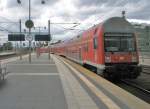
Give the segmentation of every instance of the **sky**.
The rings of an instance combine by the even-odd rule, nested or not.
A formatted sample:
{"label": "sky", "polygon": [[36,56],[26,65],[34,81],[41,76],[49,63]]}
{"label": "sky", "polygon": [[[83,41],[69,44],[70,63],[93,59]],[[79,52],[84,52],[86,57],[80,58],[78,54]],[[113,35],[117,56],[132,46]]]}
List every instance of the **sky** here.
{"label": "sky", "polygon": [[[150,0],[44,0],[46,4],[41,4],[41,0],[31,0],[31,18],[34,22],[34,26],[37,27],[41,27],[41,31],[48,31],[43,29],[43,27],[47,27],[48,23],[48,20],[50,20],[52,24],[51,25],[51,32],[53,40],[63,40],[74,36],[85,30],[90,27],[107,19],[111,17],[117,16],[121,16],[121,11],[125,10],[126,12],[126,19],[132,22],[146,23],[150,23]],[[19,30],[19,19],[23,20],[22,21],[22,30],[26,29],[25,28],[24,24],[25,22],[28,18],[28,0],[21,0],[21,4],[17,4],[17,0],[0,0],[0,30],[5,30],[7,29],[10,32],[18,32]],[[57,23],[80,23],[80,25],[70,24],[54,24]],[[4,32],[0,31],[0,40],[2,40],[2,36],[3,38],[5,33]],[[37,28],[35,30],[33,29],[31,30],[37,32],[40,30]],[[73,28],[76,30],[69,30],[69,28]],[[3,22],[10,22],[8,23],[1,23]],[[7,39],[6,36],[5,39]]]}

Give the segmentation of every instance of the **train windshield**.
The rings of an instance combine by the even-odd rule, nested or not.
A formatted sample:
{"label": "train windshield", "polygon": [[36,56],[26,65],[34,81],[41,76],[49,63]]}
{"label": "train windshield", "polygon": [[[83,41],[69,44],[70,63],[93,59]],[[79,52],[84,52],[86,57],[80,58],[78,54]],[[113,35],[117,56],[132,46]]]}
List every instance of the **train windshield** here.
{"label": "train windshield", "polygon": [[105,36],[105,51],[108,52],[130,52],[135,51],[135,44],[134,37],[132,36]]}

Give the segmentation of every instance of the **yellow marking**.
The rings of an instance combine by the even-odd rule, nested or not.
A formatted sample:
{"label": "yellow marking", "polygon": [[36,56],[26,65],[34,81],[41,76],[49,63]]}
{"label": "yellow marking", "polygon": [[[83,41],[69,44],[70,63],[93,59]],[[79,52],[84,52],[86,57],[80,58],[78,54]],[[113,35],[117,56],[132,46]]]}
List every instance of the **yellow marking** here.
{"label": "yellow marking", "polygon": [[70,68],[83,82],[89,87],[92,92],[94,92],[95,95],[109,108],[107,109],[120,109],[120,107],[115,103],[101,91],[93,84],[85,77],[71,66],[67,63],[64,61],[63,61],[69,68],[70,66]]}
{"label": "yellow marking", "polygon": [[120,57],[120,60],[124,60],[124,57]]}

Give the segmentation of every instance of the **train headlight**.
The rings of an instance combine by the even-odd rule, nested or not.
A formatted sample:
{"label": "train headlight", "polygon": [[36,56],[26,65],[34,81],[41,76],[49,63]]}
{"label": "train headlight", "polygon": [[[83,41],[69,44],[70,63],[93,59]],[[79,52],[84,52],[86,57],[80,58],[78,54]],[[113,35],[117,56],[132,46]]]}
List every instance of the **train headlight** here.
{"label": "train headlight", "polygon": [[111,57],[109,56],[105,56],[105,62],[111,62]]}
{"label": "train headlight", "polygon": [[136,56],[132,56],[132,62],[137,62],[137,57]]}

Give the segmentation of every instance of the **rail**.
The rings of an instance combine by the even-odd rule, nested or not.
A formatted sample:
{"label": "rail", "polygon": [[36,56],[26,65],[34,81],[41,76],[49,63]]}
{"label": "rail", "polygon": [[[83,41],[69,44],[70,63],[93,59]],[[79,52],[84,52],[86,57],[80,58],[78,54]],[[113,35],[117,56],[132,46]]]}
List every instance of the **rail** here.
{"label": "rail", "polygon": [[145,89],[142,87],[133,83],[126,80],[122,80],[120,81],[127,85],[137,89],[149,95],[150,95],[150,91],[146,89]]}

